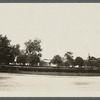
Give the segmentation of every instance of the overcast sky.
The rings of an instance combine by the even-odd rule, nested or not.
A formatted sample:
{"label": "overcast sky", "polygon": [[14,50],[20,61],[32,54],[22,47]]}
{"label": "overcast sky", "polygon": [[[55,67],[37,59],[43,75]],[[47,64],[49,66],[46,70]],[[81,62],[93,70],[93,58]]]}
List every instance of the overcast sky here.
{"label": "overcast sky", "polygon": [[38,38],[42,40],[41,44],[43,49],[42,54],[43,54],[43,58],[52,58],[53,56],[58,54],[62,56],[68,51],[74,52],[73,53],[73,57],[80,56],[86,58],[89,52],[91,56],[100,57],[100,2],[99,4],[95,3],[77,3],[40,3],[24,3],[9,3],[5,4],[1,3],[0,6],[0,34],[7,35],[10,40],[12,40],[11,44],[15,44],[19,43],[21,46],[21,48],[25,48],[24,43],[30,39],[33,39]]}

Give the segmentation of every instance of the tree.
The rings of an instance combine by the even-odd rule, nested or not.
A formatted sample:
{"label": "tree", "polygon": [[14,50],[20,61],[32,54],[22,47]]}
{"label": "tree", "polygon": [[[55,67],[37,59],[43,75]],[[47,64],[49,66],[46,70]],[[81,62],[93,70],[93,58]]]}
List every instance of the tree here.
{"label": "tree", "polygon": [[98,59],[95,64],[95,67],[100,68],[100,60]]}
{"label": "tree", "polygon": [[79,57],[76,57],[75,62],[74,60],[75,65],[79,65],[79,67],[82,67],[84,65],[84,61],[83,58]]}
{"label": "tree", "polygon": [[62,57],[58,55],[56,55],[56,57],[55,55],[51,61],[51,63],[56,64],[58,65],[56,66],[61,66],[63,64]]}
{"label": "tree", "polygon": [[72,52],[67,52],[67,54],[66,52],[64,56],[67,62],[67,65],[70,65],[68,66],[72,65],[73,67],[74,63],[73,54]]}
{"label": "tree", "polygon": [[36,54],[42,51],[40,43],[41,43],[41,40],[37,39],[33,40],[35,41],[30,40],[27,42],[25,42],[26,49],[26,53],[29,54]]}
{"label": "tree", "polygon": [[65,61],[64,64],[64,66],[69,67],[70,65],[68,61]]}
{"label": "tree", "polygon": [[40,61],[40,57],[36,54],[29,54],[27,58],[27,62],[34,66],[36,65],[37,66]]}
{"label": "tree", "polygon": [[20,49],[20,54],[25,55],[26,55],[26,51],[27,50],[23,49],[21,51]]}
{"label": "tree", "polygon": [[30,63],[32,65],[37,65],[40,61],[40,57],[43,55],[41,53],[42,49],[40,44],[41,42],[41,40],[37,39],[33,40],[34,41],[30,40],[27,42],[25,42],[26,49],[26,53],[28,57],[27,59],[28,63]]}
{"label": "tree", "polygon": [[18,44],[10,46],[12,47],[12,51],[14,58],[15,62],[20,53],[20,45]]}
{"label": "tree", "polygon": [[15,57],[19,55],[20,51],[20,46],[21,45],[17,44],[12,46],[14,55]]}
{"label": "tree", "polygon": [[27,55],[20,55],[17,57],[17,61],[15,62],[25,65],[26,62],[27,64]]}
{"label": "tree", "polygon": [[3,64],[1,63],[5,64],[9,64],[9,63],[14,61],[13,49],[10,45],[10,40],[6,37],[8,36],[4,36],[0,35],[0,64]]}
{"label": "tree", "polygon": [[95,67],[97,60],[98,59],[92,56],[89,56],[87,60],[87,66],[88,66],[92,67],[90,68]]}
{"label": "tree", "polygon": [[21,50],[16,60],[16,62],[21,64],[25,65],[26,62],[27,64],[27,56],[25,52],[23,51],[25,50]]}

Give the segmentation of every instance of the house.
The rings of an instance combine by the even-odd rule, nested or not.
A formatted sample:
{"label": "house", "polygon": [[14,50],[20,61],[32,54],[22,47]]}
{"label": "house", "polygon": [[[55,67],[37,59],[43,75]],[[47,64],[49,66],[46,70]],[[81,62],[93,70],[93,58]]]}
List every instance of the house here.
{"label": "house", "polygon": [[51,59],[43,59],[42,61],[41,59],[40,66],[56,66],[56,65],[51,63]]}

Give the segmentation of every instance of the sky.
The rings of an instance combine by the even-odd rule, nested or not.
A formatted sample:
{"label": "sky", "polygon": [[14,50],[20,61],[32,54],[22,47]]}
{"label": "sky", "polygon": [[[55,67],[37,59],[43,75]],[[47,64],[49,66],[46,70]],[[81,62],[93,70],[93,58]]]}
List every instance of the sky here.
{"label": "sky", "polygon": [[41,45],[43,49],[42,54],[42,58],[45,59],[45,58],[50,59],[54,57],[52,56],[59,55],[63,57],[65,53],[69,51],[73,52],[73,54],[74,58],[78,56],[83,57],[85,60],[88,56],[89,52],[91,56],[100,57],[100,3],[1,3],[0,6],[0,34],[5,35],[11,40],[11,44],[20,44],[21,48],[21,49],[25,49],[24,43],[30,39],[34,40],[36,38],[40,39],[42,41]]}

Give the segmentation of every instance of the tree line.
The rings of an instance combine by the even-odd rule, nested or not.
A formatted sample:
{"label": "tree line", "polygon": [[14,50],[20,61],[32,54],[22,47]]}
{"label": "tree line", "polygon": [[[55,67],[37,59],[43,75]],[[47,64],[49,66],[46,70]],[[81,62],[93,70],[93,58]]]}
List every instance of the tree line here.
{"label": "tree line", "polygon": [[[36,38],[37,39],[31,40],[30,39],[24,43],[25,47],[25,49],[20,50],[20,46],[19,44],[13,45],[11,44],[11,40],[9,40],[7,36],[3,36],[1,33],[0,38],[0,64],[8,64],[6,65],[13,63],[11,64],[15,64],[17,63],[21,65],[25,65],[25,64],[29,65],[38,66],[42,66],[47,62],[45,62],[41,60],[42,54],[43,53],[41,53],[43,49],[42,50],[41,44],[41,40]],[[62,66],[71,67],[79,66],[80,68],[84,67],[95,68],[100,67],[100,58],[95,58],[97,57],[91,56],[89,55],[85,61],[82,57],[76,57],[74,60],[73,53],[71,52],[66,52],[62,58],[60,55],[55,55],[51,60],[49,64],[54,64],[58,66]]]}
{"label": "tree line", "polygon": [[95,58],[97,57],[91,56],[89,55],[85,61],[82,57],[76,57],[74,60],[73,55],[73,53],[72,52],[68,52],[66,53],[65,53],[64,57],[62,57],[59,55],[55,55],[51,61],[51,63],[58,65],[56,66],[60,66],[73,67],[78,66],[79,68],[83,68],[81,67],[86,68],[84,67],[89,68],[99,68],[100,66],[100,58]]}
{"label": "tree line", "polygon": [[42,55],[41,53],[42,49],[40,44],[41,42],[42,41],[38,39],[30,40],[29,40],[23,44],[25,44],[25,49],[21,50],[20,51],[20,46],[19,44],[13,45],[11,45],[11,40],[9,40],[7,36],[3,36],[1,33],[0,38],[0,64],[7,64],[7,65],[11,63],[19,63],[21,65],[25,65],[26,63],[32,65],[36,65],[40,62],[40,58]]}

